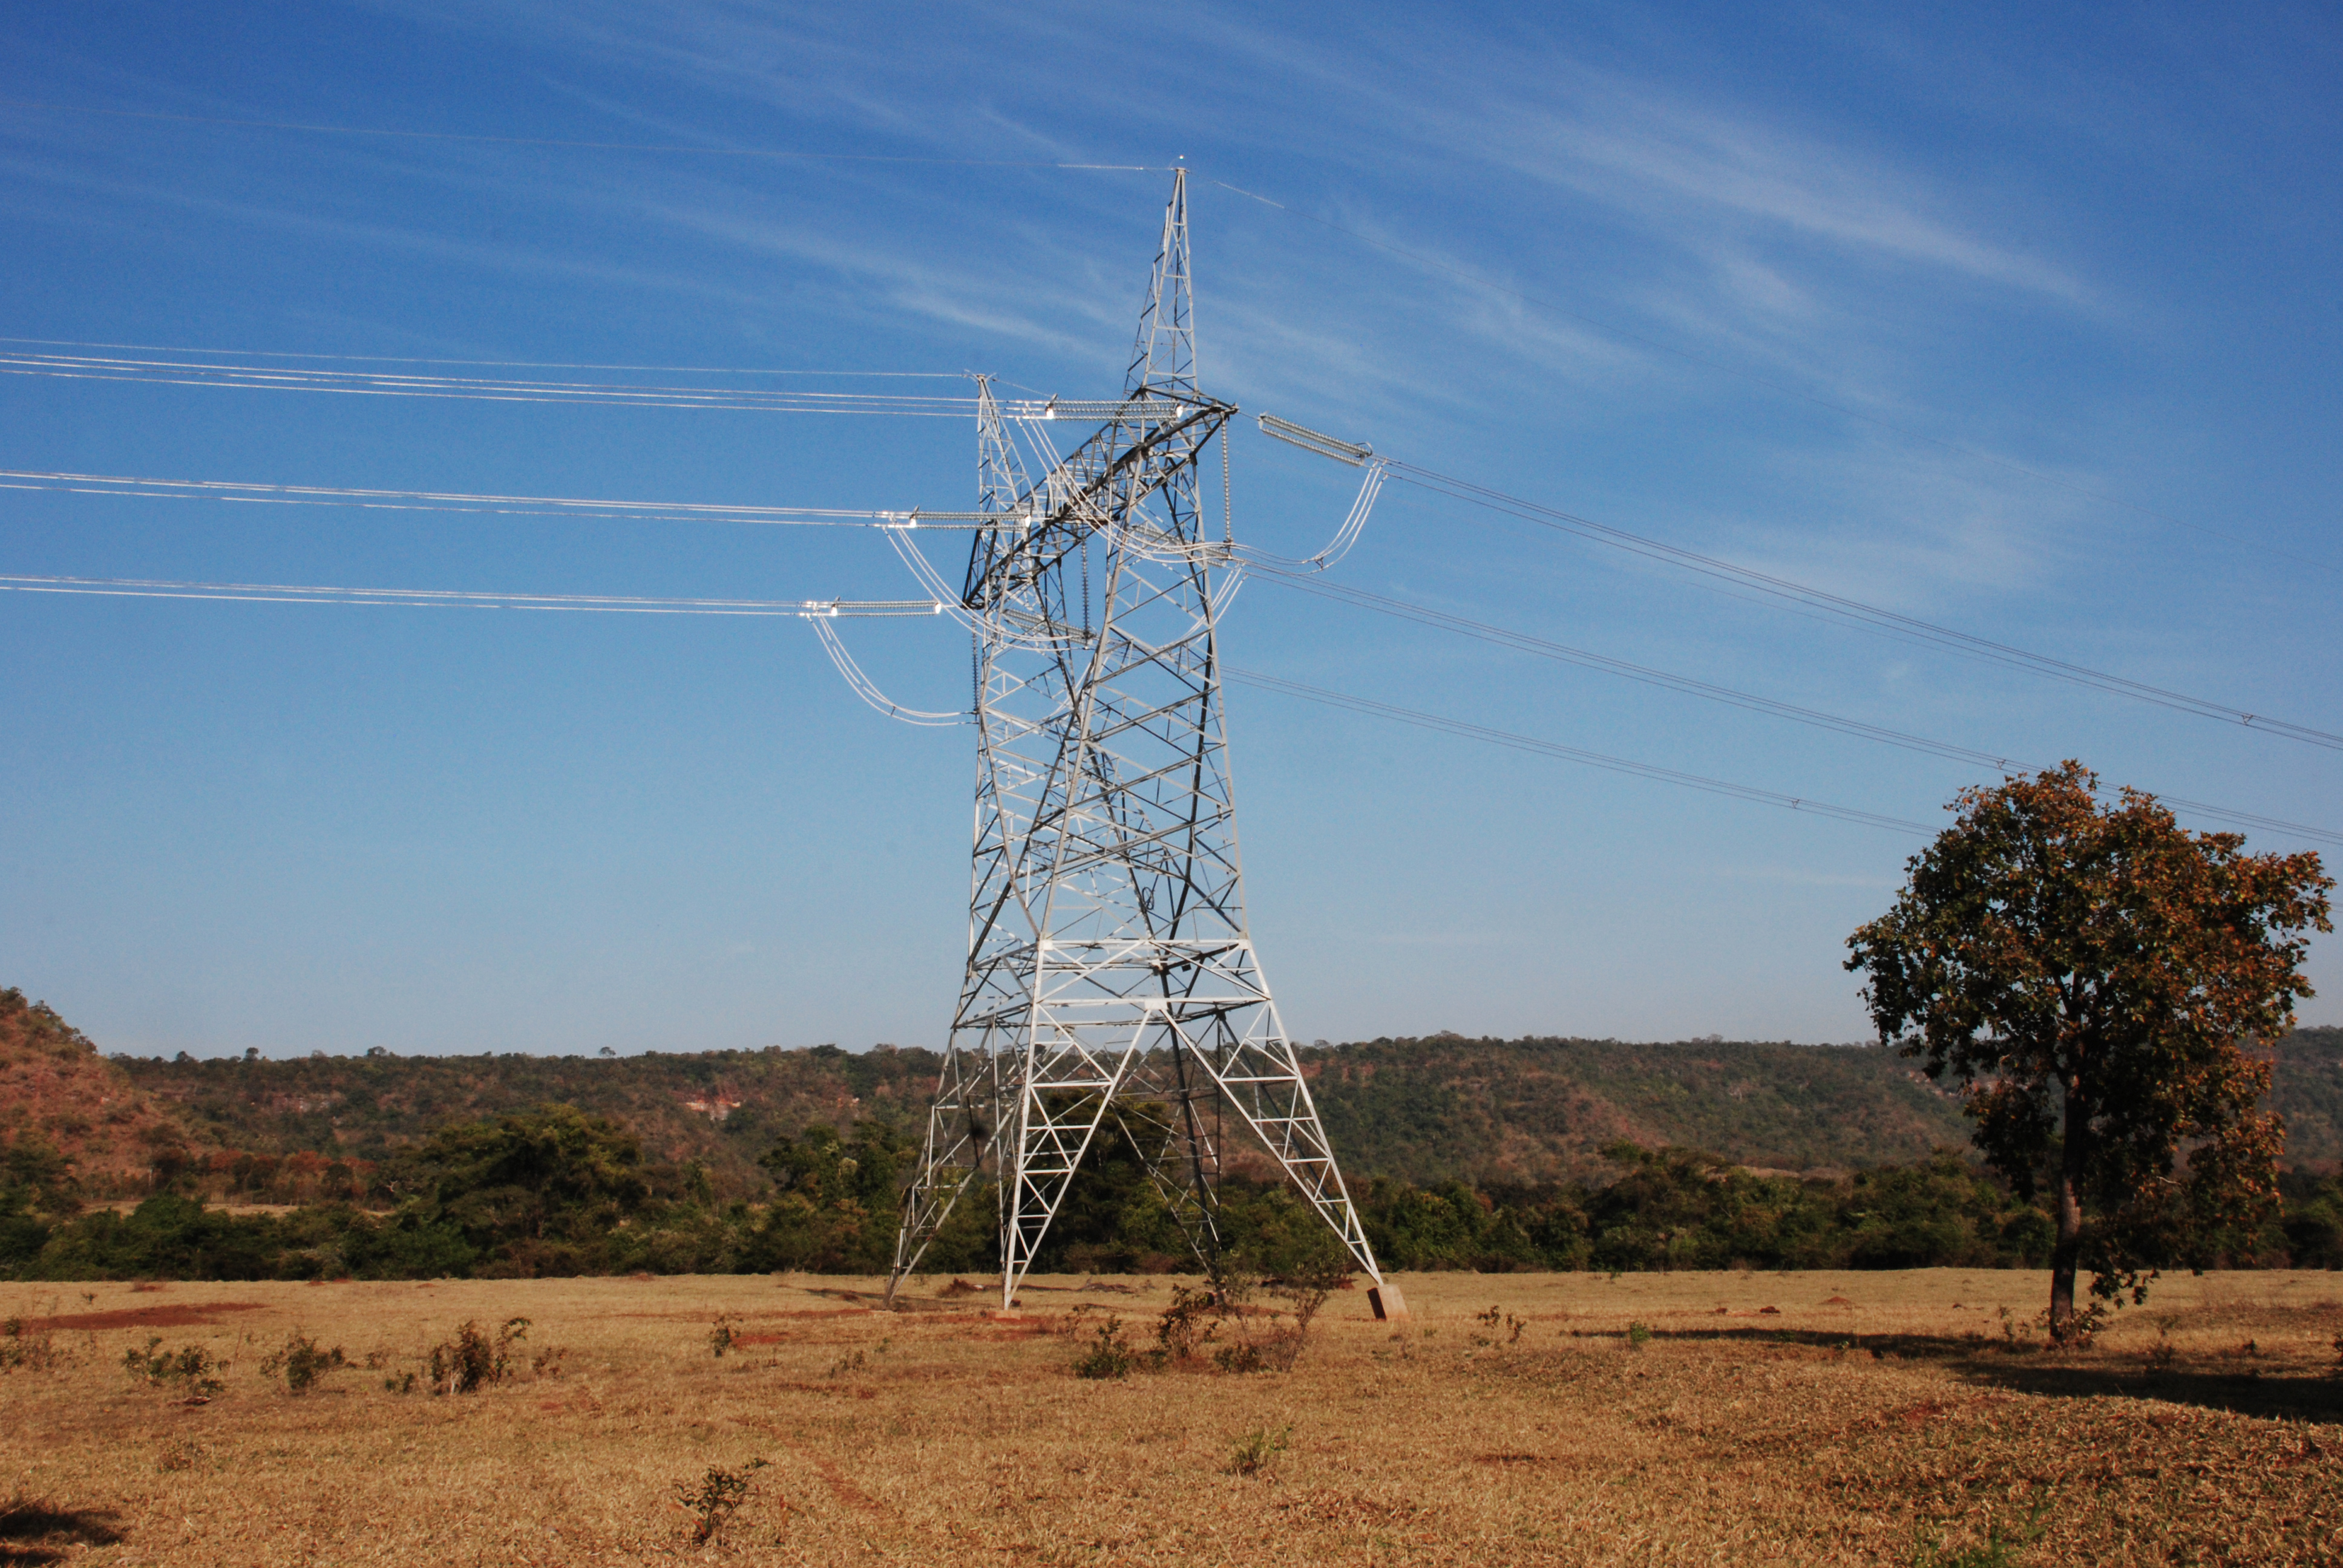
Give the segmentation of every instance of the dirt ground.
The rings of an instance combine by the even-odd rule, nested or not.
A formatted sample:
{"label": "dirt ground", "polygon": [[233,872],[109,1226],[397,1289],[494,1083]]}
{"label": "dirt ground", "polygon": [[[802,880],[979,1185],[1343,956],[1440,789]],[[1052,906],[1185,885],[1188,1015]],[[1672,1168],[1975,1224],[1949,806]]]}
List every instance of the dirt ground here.
{"label": "dirt ground", "polygon": [[[1108,1315],[1143,1350],[1173,1281],[1034,1279],[1011,1322],[927,1280],[900,1313],[874,1312],[876,1281],[790,1277],[339,1284],[0,1285],[0,1363],[1,1563],[575,1564],[689,1558],[767,1563],[2335,1563],[2343,1546],[2343,1275],[2261,1272],[2167,1279],[2085,1352],[2051,1354],[2030,1327],[2047,1298],[2041,1274],[1931,1270],[1906,1273],[1403,1276],[1413,1320],[1374,1323],[1361,1289],[1333,1295],[1292,1372],[1157,1372],[1090,1382],[1069,1371]],[[469,1319],[491,1329],[527,1317],[507,1381],[466,1395],[428,1392],[427,1352]],[[162,1355],[197,1346],[216,1362],[217,1392],[193,1403],[186,1379],[148,1382],[122,1364],[158,1335]],[[263,1364],[297,1329],[346,1359],[297,1395]],[[705,1486],[711,1467],[741,1476],[747,1494],[706,1544],[677,1491]],[[720,1357],[710,1342],[720,1313],[734,1342]]]}

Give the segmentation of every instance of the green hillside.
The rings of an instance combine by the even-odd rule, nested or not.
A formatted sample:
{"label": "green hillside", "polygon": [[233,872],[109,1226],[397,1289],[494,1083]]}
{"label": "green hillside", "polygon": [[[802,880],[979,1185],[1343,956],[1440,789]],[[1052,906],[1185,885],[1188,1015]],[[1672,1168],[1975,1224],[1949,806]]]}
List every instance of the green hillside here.
{"label": "green hillside", "polygon": [[[1701,1148],[1751,1167],[1798,1171],[1911,1162],[1967,1138],[1956,1100],[1926,1081],[1911,1060],[1875,1047],[1715,1041],[1640,1044],[1564,1039],[1479,1040],[1445,1035],[1311,1049],[1303,1060],[1343,1166],[1359,1178],[1514,1183],[1590,1174],[1603,1165],[1597,1151],[1614,1140]],[[287,1060],[119,1060],[136,1084],[206,1139],[239,1151],[377,1161],[448,1123],[548,1102],[566,1102],[625,1121],[657,1161],[704,1162],[720,1190],[745,1193],[764,1184],[754,1161],[779,1137],[817,1121],[841,1125],[870,1116],[912,1125],[922,1116],[939,1063],[930,1050],[881,1049],[858,1054],[826,1046],[809,1050],[656,1054],[624,1058],[321,1056]],[[2343,1160],[2343,1029],[2301,1030],[2281,1047],[2273,1104],[2288,1119],[2291,1163],[2329,1169]]]}
{"label": "green hillside", "polygon": [[434,1057],[316,1055],[290,1060],[116,1059],[156,1101],[176,1107],[185,1123],[230,1148],[266,1155],[311,1151],[342,1159],[377,1161],[420,1142],[444,1126],[549,1103],[568,1103],[622,1121],[640,1138],[646,1156],[665,1163],[702,1162],[720,1190],[741,1194],[766,1184],[755,1162],[778,1140],[816,1121],[843,1126],[871,1116],[909,1123],[923,1117],[940,1063],[935,1053],[885,1048],[857,1054],[825,1045],[807,1050],[649,1054],[620,1058],[538,1057],[516,1054]]}

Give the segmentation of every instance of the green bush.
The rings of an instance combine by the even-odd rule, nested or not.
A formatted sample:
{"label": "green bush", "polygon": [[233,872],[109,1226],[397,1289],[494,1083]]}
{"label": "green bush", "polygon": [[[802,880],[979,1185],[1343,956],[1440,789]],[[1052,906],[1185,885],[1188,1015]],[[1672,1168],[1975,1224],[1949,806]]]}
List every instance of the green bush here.
{"label": "green bush", "polygon": [[314,1340],[297,1330],[285,1345],[264,1359],[260,1366],[265,1376],[283,1375],[289,1393],[303,1394],[327,1373],[347,1364],[343,1350],[337,1346],[328,1351],[320,1349]]}
{"label": "green bush", "polygon": [[459,1326],[454,1338],[432,1348],[427,1362],[429,1384],[435,1394],[468,1394],[501,1382],[513,1375],[511,1345],[525,1337],[530,1320],[518,1316],[504,1322],[493,1338],[475,1321],[468,1320]]}

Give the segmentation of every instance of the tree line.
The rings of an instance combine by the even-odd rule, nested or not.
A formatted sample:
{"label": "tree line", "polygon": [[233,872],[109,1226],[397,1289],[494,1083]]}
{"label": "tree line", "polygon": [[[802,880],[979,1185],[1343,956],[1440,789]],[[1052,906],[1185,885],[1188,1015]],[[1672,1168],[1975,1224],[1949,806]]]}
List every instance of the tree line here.
{"label": "tree line", "polygon": [[[701,1167],[649,1161],[631,1131],[611,1120],[558,1105],[450,1127],[372,1171],[367,1203],[327,1201],[267,1215],[216,1208],[183,1192],[161,1191],[130,1211],[77,1209],[65,1166],[23,1141],[0,1152],[0,1276],[22,1280],[518,1278],[630,1273],[884,1272],[892,1261],[900,1191],[917,1158],[912,1138],[889,1121],[813,1127],[772,1143],[760,1161],[771,1186],[758,1201],[719,1199]],[[1572,1271],[2046,1266],[2056,1243],[2054,1216],[2005,1179],[1948,1150],[1923,1161],[1812,1180],[1749,1171],[1701,1151],[1618,1143],[1604,1151],[1615,1173],[1608,1179],[1512,1185],[1373,1180],[1356,1194],[1370,1242],[1384,1266],[1402,1270]],[[1197,1264],[1129,1143],[1104,1141],[1070,1193],[1036,1265],[1042,1272],[1193,1272]],[[2343,1177],[2288,1175],[2285,1202],[2251,1230],[2207,1230],[2174,1264],[2343,1268]],[[1226,1250],[1247,1268],[1272,1275],[1325,1261],[1333,1240],[1320,1220],[1284,1186],[1231,1177],[1222,1186],[1218,1221]],[[998,1267],[992,1195],[975,1191],[951,1218],[922,1267],[936,1273],[986,1272]]]}

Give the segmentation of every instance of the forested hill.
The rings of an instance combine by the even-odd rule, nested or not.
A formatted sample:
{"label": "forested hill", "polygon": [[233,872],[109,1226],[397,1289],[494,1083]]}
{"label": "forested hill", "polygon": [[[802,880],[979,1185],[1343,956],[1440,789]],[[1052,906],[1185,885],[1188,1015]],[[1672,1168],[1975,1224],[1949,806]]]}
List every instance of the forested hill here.
{"label": "forested hill", "polygon": [[[1875,1047],[1718,1041],[1638,1044],[1564,1039],[1491,1040],[1443,1035],[1312,1049],[1303,1053],[1320,1106],[1346,1172],[1426,1182],[1454,1175],[1480,1182],[1533,1181],[1592,1172],[1611,1141],[1696,1147],[1755,1168],[1798,1171],[1913,1161],[1937,1146],[1965,1144],[1968,1131],[1955,1098],[1926,1081],[1911,1060]],[[652,1159],[704,1161],[720,1188],[743,1192],[763,1185],[752,1161],[779,1136],[811,1123],[878,1116],[910,1124],[922,1116],[939,1062],[932,1051],[883,1048],[855,1054],[827,1046],[809,1050],[650,1054],[625,1058],[323,1056],[292,1060],[116,1060],[154,1100],[175,1105],[198,1139],[245,1151],[376,1161],[448,1123],[558,1101],[620,1119],[639,1133]],[[2290,1163],[2331,1169],[2343,1156],[2343,1029],[2301,1030],[2281,1046],[2273,1105],[2288,1117]]]}

